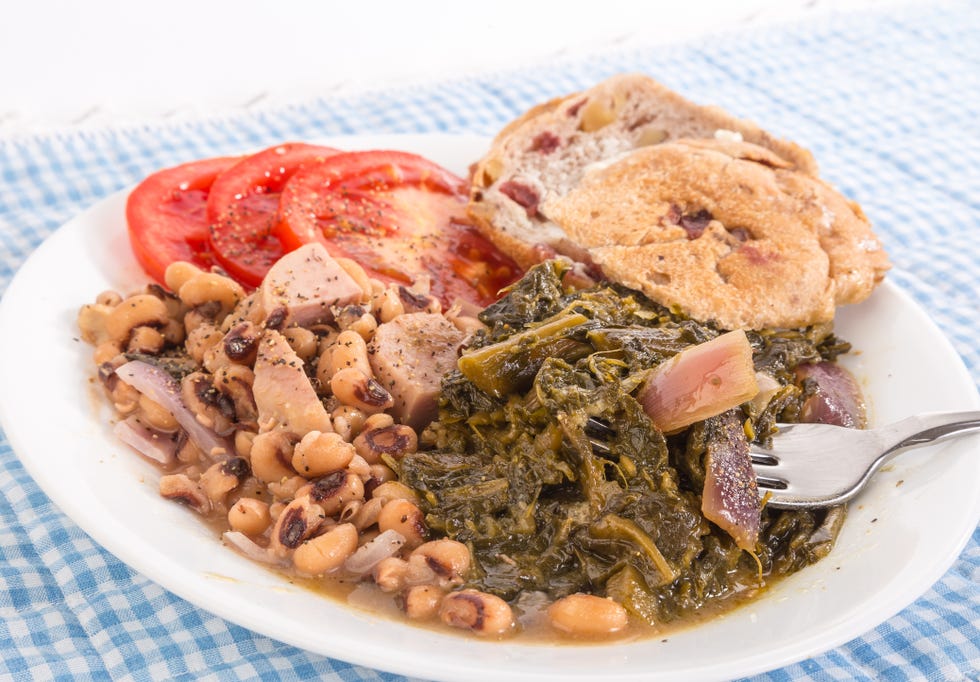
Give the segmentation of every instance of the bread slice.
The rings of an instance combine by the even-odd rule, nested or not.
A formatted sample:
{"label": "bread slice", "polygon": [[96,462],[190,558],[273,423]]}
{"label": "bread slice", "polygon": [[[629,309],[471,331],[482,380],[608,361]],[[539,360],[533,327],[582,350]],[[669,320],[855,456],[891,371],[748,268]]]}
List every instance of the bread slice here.
{"label": "bread slice", "polygon": [[680,140],[641,149],[605,167],[588,171],[578,185],[562,197],[553,198],[542,205],[542,210],[559,224],[569,239],[586,250],[606,278],[642,292],[665,305],[678,308],[695,319],[713,322],[723,329],[793,328],[832,321],[836,306],[865,299],[887,270],[887,257],[859,208],[820,179],[798,171],[771,151],[748,143],[707,140]]}
{"label": "bread slice", "polygon": [[680,138],[714,138],[716,134],[731,136],[768,148],[802,172],[815,176],[818,168],[810,153],[793,143],[775,138],[752,123],[734,117],[718,108],[694,104],[643,74],[616,75],[588,90],[536,106],[505,127],[494,140],[486,156],[474,166],[469,213],[484,234],[525,268],[556,251],[581,261],[585,255],[539,207],[573,188],[589,166],[614,159],[635,149]]}
{"label": "bread slice", "polygon": [[799,327],[832,320],[836,305],[863,300],[888,268],[887,258],[859,208],[817,177],[817,166],[809,152],[715,108],[695,105],[643,75],[620,75],[583,92],[537,106],[500,131],[486,156],[474,166],[469,211],[481,232],[525,267],[560,253],[591,266],[604,277],[639,290],[655,300],[723,328]]}

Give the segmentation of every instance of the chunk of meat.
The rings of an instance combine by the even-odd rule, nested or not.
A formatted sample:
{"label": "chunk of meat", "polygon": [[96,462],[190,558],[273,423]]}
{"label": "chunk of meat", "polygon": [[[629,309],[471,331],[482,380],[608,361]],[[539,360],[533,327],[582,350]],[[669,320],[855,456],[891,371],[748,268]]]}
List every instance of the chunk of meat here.
{"label": "chunk of meat", "polygon": [[704,516],[728,533],[742,550],[754,551],[759,536],[761,516],[761,503],[756,479],[752,466],[748,443],[738,410],[729,410],[718,416],[713,433],[708,441],[705,463],[705,478],[702,500],[702,512]]}
{"label": "chunk of meat", "polygon": [[396,418],[418,430],[424,427],[436,416],[441,377],[456,367],[458,352],[465,335],[440,314],[414,313],[399,316],[379,327],[369,347],[370,362],[377,379],[393,396],[395,403],[391,411]]}
{"label": "chunk of meat", "polygon": [[298,357],[284,337],[278,331],[267,329],[258,345],[254,374],[253,391],[258,413],[259,426],[264,430],[278,427],[301,436],[313,430],[332,431],[330,418],[303,369],[303,361]]}
{"label": "chunk of meat", "polygon": [[282,325],[308,326],[320,322],[328,322],[333,320],[332,307],[358,302],[363,294],[361,287],[329,254],[322,244],[315,242],[303,246],[285,255],[271,267],[260,286],[259,297],[266,315],[280,314],[279,310],[286,310]]}

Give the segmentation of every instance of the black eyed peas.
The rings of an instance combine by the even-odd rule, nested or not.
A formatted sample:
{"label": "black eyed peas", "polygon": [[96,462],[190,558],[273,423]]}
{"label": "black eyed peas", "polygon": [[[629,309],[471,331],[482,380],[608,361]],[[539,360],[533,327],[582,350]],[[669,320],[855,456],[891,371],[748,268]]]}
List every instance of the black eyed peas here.
{"label": "black eyed peas", "polygon": [[423,513],[417,505],[408,500],[402,499],[395,499],[383,505],[378,518],[378,528],[383,532],[390,529],[399,532],[406,540],[406,546],[410,548],[416,547],[424,542],[428,533]]}
{"label": "black eyed peas", "polygon": [[283,331],[283,335],[298,357],[307,363],[317,353],[318,347],[318,340],[315,334],[311,331],[307,329],[299,327],[289,327]]}
{"label": "black eyed peas", "polygon": [[373,414],[385,411],[394,405],[394,400],[390,393],[377,381],[370,375],[355,367],[347,367],[333,374],[330,380],[330,388],[334,396],[344,404],[352,406],[368,414]]}
{"label": "black eyed peas", "polygon": [[[255,559],[280,563],[296,576],[318,580],[327,575],[372,579],[413,620],[438,620],[493,637],[514,628],[509,606],[491,595],[461,588],[474,569],[468,546],[449,539],[430,539],[418,493],[397,480],[397,461],[419,448],[419,434],[387,413],[394,403],[391,393],[374,378],[367,347],[380,323],[414,311],[438,312],[442,307],[424,284],[411,290],[370,279],[352,260],[342,265],[362,289],[363,297],[330,311],[334,318],[305,327],[286,327],[286,308],[264,311],[262,299],[217,272],[206,272],[189,263],[173,263],[165,273],[166,288],[153,284],[125,297],[109,290],[78,311],[78,325],[82,338],[93,345],[100,380],[120,416],[129,416],[174,445],[175,455],[159,483],[160,495],[221,522],[228,531],[244,535],[234,546]],[[314,390],[312,409],[326,417],[313,423],[265,418],[268,400],[288,402],[296,393],[275,394],[282,385],[255,386],[255,364],[274,328],[292,351],[287,362],[296,362]],[[174,377],[182,405],[226,446],[203,452],[182,424],[183,413],[170,411],[114,374],[135,352]],[[357,568],[358,551],[368,558]]]}
{"label": "black eyed peas", "polygon": [[442,599],[439,610],[440,619],[448,625],[469,630],[477,634],[487,636],[500,636],[514,629],[514,617],[511,607],[502,599],[494,595],[471,589],[466,589],[448,594]]}
{"label": "black eyed peas", "polygon": [[297,570],[308,575],[322,575],[340,568],[346,559],[351,556],[358,546],[358,529],[350,523],[342,523],[332,528],[325,533],[305,541],[297,547],[293,555],[293,563]]}
{"label": "black eyed peas", "polygon": [[327,515],[333,516],[339,514],[350,501],[364,501],[364,487],[360,477],[350,471],[340,470],[319,478],[298,491],[300,495],[308,495],[311,500],[321,506]]}
{"label": "black eyed peas", "polygon": [[290,433],[278,430],[265,433],[260,433],[253,438],[250,450],[250,458],[253,474],[261,481],[268,483],[279,481],[293,476],[296,472],[287,464],[292,459],[295,442],[295,437]]}
{"label": "black eyed peas", "polygon": [[442,586],[458,585],[462,583],[471,566],[471,556],[468,547],[462,543],[449,539],[439,539],[422,544],[412,551],[410,560],[419,557],[433,570]]}
{"label": "black eyed peas", "polygon": [[127,344],[134,329],[141,327],[162,327],[169,319],[165,303],[158,298],[148,294],[139,294],[127,298],[112,309],[105,319],[105,328],[109,339],[120,345]]}
{"label": "black eyed peas", "polygon": [[443,591],[432,585],[417,585],[407,587],[401,592],[396,601],[407,617],[413,620],[429,620],[435,618],[439,612],[439,607],[444,595]]}
{"label": "black eyed peas", "polygon": [[376,464],[382,461],[382,456],[387,455],[399,459],[417,450],[418,444],[417,434],[410,426],[402,424],[392,424],[381,427],[373,427],[369,422],[362,433],[355,438],[353,444],[358,454],[371,464]]}
{"label": "black eyed peas", "polygon": [[263,534],[269,527],[272,521],[268,503],[252,498],[243,497],[230,507],[228,514],[229,525],[232,529],[253,537]]}
{"label": "black eyed peas", "polygon": [[588,594],[577,593],[569,595],[554,602],[548,609],[547,613],[549,621],[554,628],[569,635],[594,638],[594,637],[610,635],[624,630],[628,624],[628,614],[623,606],[610,599]]}
{"label": "black eyed peas", "polygon": [[314,478],[346,468],[351,462],[355,454],[355,447],[344,440],[341,435],[333,432],[324,433],[317,431],[310,431],[296,445],[291,459],[292,467],[301,475],[307,478]]}
{"label": "black eyed peas", "polygon": [[194,309],[212,302],[220,304],[220,310],[212,318],[220,321],[235,308],[238,303],[245,297],[245,293],[241,286],[229,278],[213,273],[200,272],[190,276],[176,291],[180,299],[188,308]]}
{"label": "black eyed peas", "polygon": [[322,507],[313,503],[306,497],[300,497],[286,505],[276,519],[271,532],[270,547],[277,555],[284,557],[288,555],[289,550],[293,550],[316,533],[327,517]]}

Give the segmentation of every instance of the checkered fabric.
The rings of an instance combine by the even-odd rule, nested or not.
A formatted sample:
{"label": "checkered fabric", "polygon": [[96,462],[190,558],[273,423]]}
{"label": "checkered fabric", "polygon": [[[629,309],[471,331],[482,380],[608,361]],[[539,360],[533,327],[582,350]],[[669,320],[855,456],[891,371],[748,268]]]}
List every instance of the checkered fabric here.
{"label": "checkered fabric", "polygon": [[[883,238],[895,266],[889,276],[922,303],[960,352],[975,380],[980,381],[980,8],[973,3],[829,17],[799,25],[759,28],[676,46],[635,49],[418,87],[314,100],[298,106],[176,124],[45,135],[0,141],[0,292],[35,247],[68,219],[115,190],[135,182],[153,170],[187,160],[265,146],[279,141],[353,133],[492,132],[534,103],[587,86],[619,71],[647,72],[696,101],[716,103],[811,148],[828,179],[862,205]],[[0,679],[273,679],[390,680],[402,678],[308,653],[260,636],[208,614],[140,576],[98,546],[51,503],[30,478],[0,434]],[[818,657],[760,676],[758,680],[976,680],[980,674],[980,532],[975,532],[965,551],[943,578],[915,603],[862,637]]]}

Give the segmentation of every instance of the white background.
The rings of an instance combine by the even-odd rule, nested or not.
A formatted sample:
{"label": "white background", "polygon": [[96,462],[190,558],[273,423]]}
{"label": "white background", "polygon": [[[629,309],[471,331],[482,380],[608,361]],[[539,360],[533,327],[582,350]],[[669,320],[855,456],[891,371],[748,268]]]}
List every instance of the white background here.
{"label": "white background", "polygon": [[0,137],[47,130],[223,113],[249,107],[288,103],[315,95],[425,81],[592,53],[612,48],[676,42],[715,32],[737,31],[740,27],[804,19],[824,13],[895,5],[897,0],[685,0],[646,2],[639,0],[568,0],[564,2],[435,0],[399,1],[377,0],[314,1],[284,0],[169,0],[163,3],[114,0],[0,0]]}

